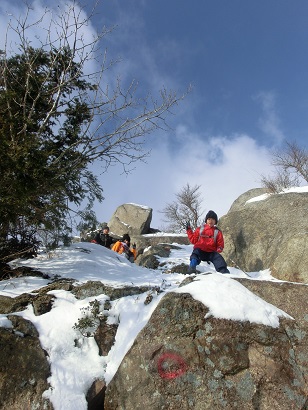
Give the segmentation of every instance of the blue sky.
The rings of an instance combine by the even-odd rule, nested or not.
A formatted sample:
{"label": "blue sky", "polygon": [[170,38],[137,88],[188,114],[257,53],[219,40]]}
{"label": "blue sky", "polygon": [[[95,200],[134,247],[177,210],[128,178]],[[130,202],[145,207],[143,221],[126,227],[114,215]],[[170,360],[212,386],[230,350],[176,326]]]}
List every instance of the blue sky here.
{"label": "blue sky", "polygon": [[[255,1],[246,0],[190,1],[113,1],[110,22],[118,25],[116,37],[119,48],[119,54],[136,61],[136,73],[151,62],[152,68],[160,78],[183,89],[187,84],[192,83],[195,89],[187,102],[192,108],[187,113],[187,124],[196,132],[216,135],[238,133],[248,133],[262,143],[269,145],[286,136],[300,140],[304,140],[307,129],[306,115],[308,106],[307,89],[308,55],[308,5],[306,1],[263,0]],[[270,133],[265,123],[271,117],[277,128]],[[147,75],[146,69],[140,79]],[[126,49],[121,51],[123,44]]]}
{"label": "blue sky", "polygon": [[[153,227],[162,227],[162,215],[158,211],[175,199],[175,194],[187,183],[201,186],[204,210],[214,209],[220,217],[226,213],[235,199],[249,189],[259,187],[261,175],[269,175],[273,170],[270,164],[270,151],[280,147],[284,140],[295,141],[301,146],[307,147],[308,73],[308,2],[304,0],[205,0],[199,1],[163,0],[105,0],[100,2],[91,21],[93,25],[89,30],[100,30],[103,25],[116,27],[104,41],[102,48],[107,47],[109,58],[122,58],[115,70],[121,77],[124,83],[136,79],[142,92],[155,92],[164,86],[182,93],[191,83],[194,89],[175,110],[170,120],[171,130],[164,133],[156,133],[146,144],[153,151],[146,164],[137,164],[135,170],[128,176],[120,175],[120,169],[114,168],[101,176],[105,199],[103,203],[95,207],[100,221],[108,221],[116,207],[127,202],[153,207]],[[22,9],[22,2],[15,0],[8,3],[4,0],[0,4],[1,28],[7,19],[6,10],[12,13]],[[48,1],[33,2],[33,10],[39,13],[39,6],[48,5]],[[61,9],[63,2],[51,1],[50,7]],[[86,11],[91,12],[88,5]]]}

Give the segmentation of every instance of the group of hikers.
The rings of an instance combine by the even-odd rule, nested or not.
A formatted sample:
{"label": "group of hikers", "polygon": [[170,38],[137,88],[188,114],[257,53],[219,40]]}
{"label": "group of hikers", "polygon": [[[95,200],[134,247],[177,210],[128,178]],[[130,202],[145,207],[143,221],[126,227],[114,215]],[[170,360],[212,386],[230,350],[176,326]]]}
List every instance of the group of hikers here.
{"label": "group of hikers", "polygon": [[133,263],[137,256],[136,244],[135,243],[130,247],[130,237],[128,234],[124,234],[122,238],[118,240],[109,235],[110,228],[106,225],[98,232],[92,241],[94,243],[96,243],[112,250],[120,254],[124,254],[129,261]]}
{"label": "group of hikers", "polygon": [[[190,257],[190,264],[188,270],[189,274],[197,272],[196,267],[203,261],[214,263],[213,264],[217,272],[224,273],[230,273],[227,267],[225,260],[221,254],[224,247],[224,238],[222,232],[217,227],[218,218],[216,213],[214,211],[210,210],[206,215],[203,225],[198,227],[193,231],[188,221],[186,224],[186,231],[189,241],[194,245],[192,253]],[[98,232],[92,242],[93,242],[108,248],[120,254],[125,254],[128,260],[133,263],[137,256],[136,244],[130,245],[130,237],[128,234],[124,234],[120,240],[115,239],[109,235],[109,227],[106,225]]]}

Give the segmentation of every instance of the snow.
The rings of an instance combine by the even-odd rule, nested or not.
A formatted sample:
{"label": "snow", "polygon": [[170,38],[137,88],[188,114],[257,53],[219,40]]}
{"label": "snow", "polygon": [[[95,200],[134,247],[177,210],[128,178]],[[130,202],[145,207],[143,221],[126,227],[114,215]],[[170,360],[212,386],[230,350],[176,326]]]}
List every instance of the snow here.
{"label": "snow", "polygon": [[[307,186],[295,187],[287,188],[283,190],[279,193],[277,194],[293,193],[291,192],[299,193],[303,193],[308,192],[308,184]],[[245,202],[248,203],[260,201],[264,200],[268,198],[272,195],[278,195],[276,194],[270,194],[266,193],[250,199]]]}
{"label": "snow", "polygon": [[170,237],[174,236],[175,237],[179,237],[184,236],[182,237],[187,237],[187,234],[185,233],[170,233],[159,232],[155,233],[142,235],[147,238],[149,238],[154,237],[152,238],[159,237]]}
{"label": "snow", "polygon": [[127,203],[127,205],[131,205],[139,207],[145,210],[151,210],[151,207],[150,207],[146,205],[142,205],[131,202]]}
{"label": "snow", "polygon": [[[95,379],[103,379],[109,384],[122,360],[140,331],[147,323],[160,300],[168,292],[189,293],[209,308],[208,316],[262,324],[274,327],[279,326],[279,317],[291,317],[255,295],[233,278],[247,278],[247,273],[229,266],[230,274],[221,274],[216,272],[211,264],[202,263],[197,269],[202,273],[197,276],[195,281],[181,287],[178,286],[187,275],[176,273],[165,274],[160,270],[151,270],[129,263],[123,256],[101,246],[90,243],[81,243],[58,249],[52,254],[41,254],[35,259],[13,261],[14,266],[23,265],[32,267],[52,277],[71,278],[76,285],[90,281],[100,281],[106,285],[115,287],[132,286],[150,286],[153,290],[140,295],[128,296],[111,302],[111,308],[107,311],[109,324],[115,323],[119,324],[114,345],[107,356],[99,356],[98,349],[93,337],[84,337],[74,326],[81,317],[91,301],[98,300],[102,309],[108,297],[104,294],[79,300],[70,292],[63,290],[56,290],[48,292],[56,297],[51,311],[40,316],[35,316],[31,305],[24,311],[15,313],[33,322],[37,329],[42,347],[48,352],[51,369],[51,375],[49,379],[50,389],[43,394],[51,400],[55,410],[87,410],[85,394]],[[34,293],[40,288],[47,285],[50,280],[34,277],[19,277],[0,282],[0,295],[15,297],[26,292]],[[188,264],[193,245],[183,245],[173,244],[178,248],[171,250],[170,258],[160,258],[166,271],[176,264]],[[276,281],[267,270],[258,272],[249,272],[250,280],[259,280]],[[9,328],[13,326],[6,315],[0,313],[0,326]],[[153,297],[152,303],[147,304],[143,303],[150,292]],[[160,287],[161,293],[154,292],[155,287]]]}
{"label": "snow", "polygon": [[[185,293],[189,292],[194,298],[210,308],[209,312],[206,317],[213,316],[217,318],[221,318],[233,320],[254,322],[268,326],[279,327],[279,316],[291,317],[282,311],[274,306],[264,302],[264,300],[255,295],[239,283],[217,273],[213,273],[212,275],[200,276],[192,283],[186,286],[177,289],[176,293]],[[206,294],[203,292],[206,288]]]}

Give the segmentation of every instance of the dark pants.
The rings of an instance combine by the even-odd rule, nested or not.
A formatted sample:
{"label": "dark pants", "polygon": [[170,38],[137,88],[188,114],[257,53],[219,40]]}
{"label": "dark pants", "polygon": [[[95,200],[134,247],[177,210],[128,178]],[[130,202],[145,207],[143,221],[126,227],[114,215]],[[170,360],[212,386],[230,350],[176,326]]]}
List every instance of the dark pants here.
{"label": "dark pants", "polygon": [[[212,262],[217,272],[224,273],[230,273],[228,269],[227,270],[227,265],[222,255],[221,255],[217,252],[205,252],[198,248],[195,248],[192,253],[190,257],[191,262],[193,258],[194,259],[198,260],[197,261],[196,265],[200,265],[201,261]],[[193,263],[195,262],[194,260]]]}

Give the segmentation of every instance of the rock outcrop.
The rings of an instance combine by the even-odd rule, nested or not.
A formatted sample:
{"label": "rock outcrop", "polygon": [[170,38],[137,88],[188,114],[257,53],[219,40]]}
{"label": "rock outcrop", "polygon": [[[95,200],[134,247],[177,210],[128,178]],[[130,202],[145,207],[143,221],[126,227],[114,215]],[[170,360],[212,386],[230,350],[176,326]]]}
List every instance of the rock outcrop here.
{"label": "rock outcrop", "polygon": [[220,219],[219,226],[223,231],[225,242],[224,256],[229,266],[238,264],[240,268],[248,272],[261,270],[269,268],[274,276],[279,279],[298,282],[308,282],[308,192],[299,193],[293,192],[281,194],[273,194],[262,200],[250,202],[249,200],[263,194],[263,189],[258,190],[254,189],[245,193],[236,200],[227,214]]}
{"label": "rock outcrop", "polygon": [[[59,280],[30,293],[25,293],[14,298],[0,295],[0,314],[5,314],[12,324],[10,328],[0,328],[0,409],[24,410],[31,409],[40,409],[49,410],[53,409],[52,404],[41,396],[50,387],[47,380],[50,375],[49,365],[46,354],[40,344],[38,332],[32,322],[12,313],[25,310],[31,304],[35,315],[41,315],[51,310],[55,297],[47,293],[53,290],[61,289],[72,292],[79,299],[104,294],[108,295],[110,301],[131,295],[137,295],[154,289],[150,286],[138,287],[130,286],[114,288],[97,281],[91,281],[75,286],[68,280]],[[117,325],[110,325],[102,318],[94,335],[100,355],[107,355],[114,342],[117,329]],[[102,381],[96,380],[87,394],[88,408],[94,410],[98,408],[102,409],[104,387],[105,385]],[[104,309],[108,309],[108,300]]]}
{"label": "rock outcrop", "polygon": [[12,323],[12,329],[0,328],[0,409],[7,409],[15,410],[28,409],[40,409],[51,410],[53,408],[50,402],[42,397],[43,392],[49,388],[47,380],[50,374],[49,365],[45,354],[40,345],[37,331],[32,323],[16,315],[9,315],[8,318]]}
{"label": "rock outcrop", "polygon": [[[208,308],[188,294],[169,293],[162,299],[145,328],[138,335],[132,347],[123,360],[114,378],[107,387],[105,401],[105,410],[124,409],[128,410],[149,409],[183,409],[205,410],[222,409],[254,409],[273,410],[306,409],[308,404],[307,395],[308,390],[307,379],[308,365],[307,336],[308,326],[307,315],[304,324],[290,319],[281,319],[279,329],[257,324],[207,317]],[[308,306],[304,306],[301,315],[305,317],[304,310]],[[285,289],[283,297],[290,289]],[[307,289],[303,290],[307,297]]]}
{"label": "rock outcrop", "polygon": [[122,205],[118,207],[112,216],[108,224],[110,228],[110,232],[118,236],[122,236],[123,234],[127,233],[131,236],[141,235],[146,234],[150,232],[150,226],[152,218],[152,208],[134,204],[128,203]]}
{"label": "rock outcrop", "polygon": [[[289,314],[295,320],[282,318],[278,328],[246,322],[207,317],[208,308],[187,293],[168,293],[161,300],[149,321],[137,337],[106,390],[105,380],[94,380],[87,394],[88,408],[92,410],[141,409],[192,409],[201,410],[230,409],[273,410],[308,410],[308,286],[302,284],[269,282],[246,279],[236,279],[250,291]],[[11,322],[11,328],[0,328],[0,408],[9,408],[14,410],[35,408],[51,410],[53,405],[41,395],[50,387],[47,382],[50,371],[46,354],[41,347],[35,326],[17,314],[31,304],[35,315],[41,315],[51,310],[56,298],[50,291],[60,289],[70,292],[79,300],[103,294],[109,296],[104,305],[106,316],[102,316],[94,336],[100,354],[107,357],[116,339],[118,323],[108,324],[107,317],[112,301],[123,297],[149,292],[145,304],[152,303],[151,291],[160,292],[161,288],[127,286],[114,288],[99,281],[76,284],[72,279],[61,279],[28,294],[23,294],[14,298],[0,296],[0,310]],[[221,218],[219,225],[225,236],[225,257],[230,266],[234,261],[247,272],[270,268],[275,277],[292,281],[308,281],[307,206],[308,193],[291,193],[280,195],[272,195],[261,201],[249,202],[251,198],[264,194],[265,190],[251,190],[240,196],[233,204],[227,215]],[[163,273],[187,273],[187,263],[164,269],[164,260],[177,245],[189,243],[186,235],[175,236],[158,233],[149,236],[152,209],[132,204],[125,204],[118,208],[109,224],[112,232],[120,236],[128,232],[140,251],[136,264],[153,269],[160,268]],[[195,278],[189,275],[181,284],[182,288]]]}
{"label": "rock outcrop", "polygon": [[186,234],[166,234],[158,232],[157,232],[153,234],[139,235],[135,235],[132,237],[133,241],[137,243],[137,249],[141,249],[142,251],[146,248],[152,246],[154,246],[160,244],[181,244],[186,245],[190,244],[190,243]]}

